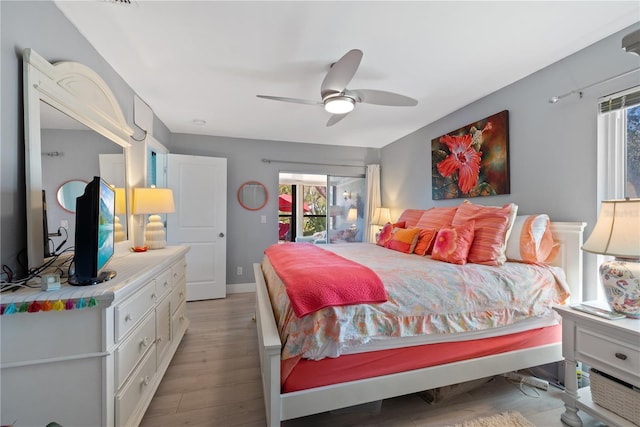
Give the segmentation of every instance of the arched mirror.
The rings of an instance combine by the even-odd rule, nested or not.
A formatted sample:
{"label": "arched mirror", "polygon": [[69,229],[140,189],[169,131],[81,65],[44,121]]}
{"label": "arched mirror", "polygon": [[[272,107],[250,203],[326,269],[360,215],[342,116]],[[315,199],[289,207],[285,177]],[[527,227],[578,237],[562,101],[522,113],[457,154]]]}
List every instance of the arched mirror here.
{"label": "arched mirror", "polygon": [[[24,73],[25,139],[25,151],[28,267],[32,269],[42,265],[49,244],[48,229],[56,230],[63,224],[68,224],[69,241],[73,242],[75,231],[75,218],[55,202],[58,189],[55,184],[77,178],[88,181],[99,175],[115,187],[124,188],[125,210],[121,220],[127,230],[131,229],[128,201],[130,192],[127,178],[129,139],[134,130],[126,123],[121,109],[111,90],[98,74],[89,68],[76,62],[59,62],[52,65],[31,49],[25,49],[23,53]],[[74,176],[64,176],[70,172]]]}
{"label": "arched mirror", "polygon": [[76,198],[83,194],[87,182],[80,180],[70,180],[59,186],[56,195],[56,199],[61,208],[67,212],[71,213],[75,213],[76,209]]}
{"label": "arched mirror", "polygon": [[257,181],[248,181],[241,185],[238,191],[238,200],[242,207],[248,210],[258,210],[263,208],[266,204],[268,200],[268,192],[265,186],[261,183]]}

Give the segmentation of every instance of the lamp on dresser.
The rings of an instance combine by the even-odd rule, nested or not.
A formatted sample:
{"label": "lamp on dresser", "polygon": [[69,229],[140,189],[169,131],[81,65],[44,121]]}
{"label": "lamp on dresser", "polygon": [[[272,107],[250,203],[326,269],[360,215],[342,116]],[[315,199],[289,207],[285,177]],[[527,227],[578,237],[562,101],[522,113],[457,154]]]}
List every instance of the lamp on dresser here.
{"label": "lamp on dresser", "polygon": [[120,215],[126,214],[126,203],[125,188],[118,187],[114,189],[115,191],[115,205],[114,228],[114,241],[117,242],[123,241],[125,239],[125,235],[122,224],[120,219]]}
{"label": "lamp on dresser", "polygon": [[166,235],[163,222],[159,214],[175,212],[172,190],[165,188],[134,188],[133,193],[133,214],[150,214],[149,219],[144,236],[144,246],[149,249],[160,249],[166,247]]}
{"label": "lamp on dresser", "polygon": [[581,249],[585,251],[614,257],[614,259],[603,262],[599,268],[601,282],[604,288],[607,300],[612,310],[633,318],[640,318],[640,198],[636,199],[627,198],[623,200],[614,200],[602,201],[600,212],[597,222],[590,236]]}

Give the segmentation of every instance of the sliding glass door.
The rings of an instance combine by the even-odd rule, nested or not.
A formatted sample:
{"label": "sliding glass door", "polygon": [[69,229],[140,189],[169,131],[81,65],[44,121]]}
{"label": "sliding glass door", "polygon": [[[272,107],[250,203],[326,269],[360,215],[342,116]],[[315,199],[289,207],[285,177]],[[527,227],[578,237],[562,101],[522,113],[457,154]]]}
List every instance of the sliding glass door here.
{"label": "sliding glass door", "polygon": [[364,230],[364,212],[366,192],[366,179],[362,176],[334,176],[301,174],[281,172],[279,182],[279,241],[284,242],[291,241],[321,243],[358,242],[366,241]]}
{"label": "sliding glass door", "polygon": [[347,177],[345,176],[327,176],[328,200],[327,231],[328,243],[351,242],[359,242],[366,241],[366,237],[364,231],[364,215],[366,191],[366,179],[362,176]]}

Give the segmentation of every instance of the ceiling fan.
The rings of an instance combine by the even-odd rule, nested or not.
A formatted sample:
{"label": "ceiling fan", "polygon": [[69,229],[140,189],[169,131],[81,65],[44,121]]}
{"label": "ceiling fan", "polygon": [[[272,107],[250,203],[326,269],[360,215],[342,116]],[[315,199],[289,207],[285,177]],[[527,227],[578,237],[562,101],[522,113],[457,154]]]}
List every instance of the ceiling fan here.
{"label": "ceiling fan", "polygon": [[360,64],[363,54],[361,50],[352,49],[336,62],[332,64],[321,85],[321,101],[263,95],[256,95],[260,98],[295,103],[315,105],[323,105],[326,111],[332,114],[326,125],[331,126],[337,123],[348,115],[354,108],[357,103],[365,103],[388,106],[416,106],[418,101],[409,97],[391,92],[369,89],[362,89],[350,90],[345,87],[352,79]]}

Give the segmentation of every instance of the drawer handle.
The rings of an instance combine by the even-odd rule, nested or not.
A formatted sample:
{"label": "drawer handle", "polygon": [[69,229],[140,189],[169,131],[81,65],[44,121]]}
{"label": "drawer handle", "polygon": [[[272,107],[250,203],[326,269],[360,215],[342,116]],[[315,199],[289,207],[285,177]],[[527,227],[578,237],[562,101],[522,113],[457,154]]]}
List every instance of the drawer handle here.
{"label": "drawer handle", "polygon": [[144,339],[142,339],[140,344],[144,347],[148,347],[149,345],[149,341],[148,337],[144,337]]}
{"label": "drawer handle", "polygon": [[149,378],[150,377],[146,376],[144,377],[143,378],[141,384],[143,386],[148,386],[150,381],[149,382]]}
{"label": "drawer handle", "polygon": [[124,317],[125,322],[133,320],[133,316],[130,314],[126,314],[125,319]]}
{"label": "drawer handle", "polygon": [[628,357],[624,354],[622,353],[615,353],[615,357],[621,360],[626,360],[627,358]]}
{"label": "drawer handle", "polygon": [[169,282],[167,281],[165,281],[163,285],[164,287],[168,287],[169,286]]}
{"label": "drawer handle", "polygon": [[184,293],[182,290],[179,294],[180,297],[184,297]]}
{"label": "drawer handle", "polygon": [[154,292],[151,296],[151,298],[154,302],[157,298],[157,297],[155,293]]}

